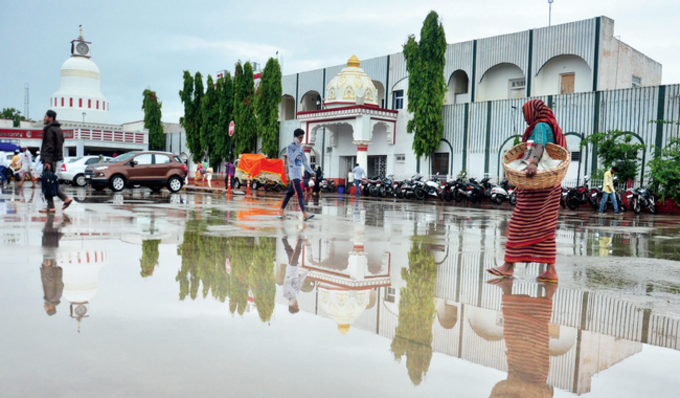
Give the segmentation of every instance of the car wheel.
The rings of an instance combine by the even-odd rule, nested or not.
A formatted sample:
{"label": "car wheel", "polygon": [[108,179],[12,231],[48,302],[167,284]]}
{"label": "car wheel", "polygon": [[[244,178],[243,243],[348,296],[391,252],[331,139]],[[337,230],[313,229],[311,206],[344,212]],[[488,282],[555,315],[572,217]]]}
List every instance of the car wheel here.
{"label": "car wheel", "polygon": [[182,186],[182,182],[180,178],[174,176],[169,179],[168,184],[168,188],[171,192],[175,193],[181,190]]}
{"label": "car wheel", "polygon": [[111,178],[110,182],[110,186],[112,190],[117,192],[122,191],[125,187],[125,179],[120,175],[116,175]]}
{"label": "car wheel", "polygon": [[253,180],[251,183],[251,187],[253,190],[257,190],[258,189],[260,185],[258,181],[257,180]]}
{"label": "car wheel", "polygon": [[234,182],[234,186],[232,186],[236,189],[239,189],[241,186],[240,180],[237,177]]}
{"label": "car wheel", "polygon": [[85,186],[87,184],[87,180],[86,180],[84,175],[83,174],[80,174],[76,175],[72,182],[72,184],[76,186],[81,187]]}

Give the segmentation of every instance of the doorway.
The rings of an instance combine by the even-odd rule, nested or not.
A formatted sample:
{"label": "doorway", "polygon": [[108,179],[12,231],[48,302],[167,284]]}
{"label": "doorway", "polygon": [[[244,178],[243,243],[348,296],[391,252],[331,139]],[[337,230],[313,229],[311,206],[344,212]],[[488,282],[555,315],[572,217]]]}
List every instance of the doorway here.
{"label": "doorway", "polygon": [[561,77],[561,94],[565,94],[574,93],[575,75],[574,73],[570,73],[566,74],[562,74]]}

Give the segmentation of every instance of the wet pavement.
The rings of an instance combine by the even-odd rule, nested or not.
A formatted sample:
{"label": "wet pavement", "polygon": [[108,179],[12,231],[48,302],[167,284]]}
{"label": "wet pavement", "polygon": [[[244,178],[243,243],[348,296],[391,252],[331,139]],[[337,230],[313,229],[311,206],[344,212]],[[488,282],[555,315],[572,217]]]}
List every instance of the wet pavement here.
{"label": "wet pavement", "polygon": [[509,205],[455,205],[331,196],[307,203],[315,219],[304,223],[292,208],[286,221],[275,219],[280,196],[226,197],[218,193],[155,194],[143,188],[115,194],[68,188],[77,203],[53,217],[38,213],[44,204],[38,190],[9,188],[0,193],[0,299],[0,392],[1,397],[181,396],[298,397],[478,397],[501,396],[680,397],[680,248],[680,218],[647,214],[600,217],[590,211],[561,211],[557,233],[559,286],[545,286],[534,281],[543,268],[537,264],[517,266],[514,279],[495,282],[483,269],[502,264],[506,232],[512,209]]}

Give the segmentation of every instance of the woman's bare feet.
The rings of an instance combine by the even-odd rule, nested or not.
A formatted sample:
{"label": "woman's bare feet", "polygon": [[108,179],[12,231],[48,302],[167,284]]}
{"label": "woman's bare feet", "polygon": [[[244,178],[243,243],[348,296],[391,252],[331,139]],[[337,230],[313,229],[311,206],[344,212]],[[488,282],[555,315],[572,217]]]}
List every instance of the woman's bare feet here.
{"label": "woman's bare feet", "polygon": [[505,278],[512,277],[512,276],[514,272],[514,265],[515,264],[506,262],[501,266],[499,267],[486,269],[486,271],[492,274],[492,275]]}
{"label": "woman's bare feet", "polygon": [[554,264],[547,264],[546,271],[544,271],[541,275],[537,277],[537,281],[540,282],[557,283],[558,281],[558,276]]}

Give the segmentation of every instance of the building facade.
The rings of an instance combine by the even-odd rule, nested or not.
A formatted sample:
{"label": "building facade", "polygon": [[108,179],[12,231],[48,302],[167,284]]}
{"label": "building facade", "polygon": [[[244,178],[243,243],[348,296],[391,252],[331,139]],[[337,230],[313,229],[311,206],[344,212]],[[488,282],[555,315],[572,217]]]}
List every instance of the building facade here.
{"label": "building facade", "polygon": [[[678,133],[671,126],[650,124],[651,120],[678,118],[678,86],[661,86],[661,65],[614,37],[614,20],[604,17],[448,45],[446,52],[445,78],[449,87],[443,108],[444,136],[438,149],[427,159],[416,160],[412,149],[413,137],[405,131],[408,120],[408,75],[403,54],[398,53],[361,61],[360,68],[369,78],[375,94],[373,111],[386,113],[383,118],[396,120],[393,132],[381,126],[366,126],[358,138],[356,123],[313,124],[305,141],[312,162],[321,165],[326,176],[342,179],[357,160],[370,174],[392,174],[397,178],[407,177],[418,171],[425,174],[457,175],[462,169],[475,177],[501,175],[500,156],[526,128],[521,109],[528,97],[539,98],[552,107],[563,130],[567,134],[569,148],[574,158],[567,179],[575,178],[597,168],[596,148],[580,148],[580,140],[594,132],[617,129],[634,133],[637,139],[650,147],[643,156],[647,161],[654,152],[652,145],[664,145],[668,138]],[[315,115],[330,111],[329,98],[331,84],[347,66],[341,65],[283,76],[283,95],[280,107],[280,139],[281,157],[285,156],[284,149],[292,138],[292,131],[299,127],[306,129]],[[369,104],[363,96],[342,105],[365,107]]]}

